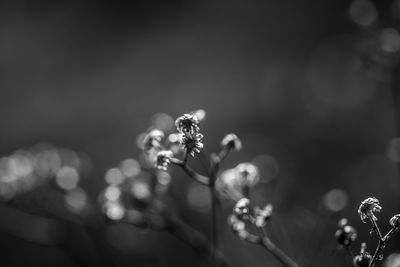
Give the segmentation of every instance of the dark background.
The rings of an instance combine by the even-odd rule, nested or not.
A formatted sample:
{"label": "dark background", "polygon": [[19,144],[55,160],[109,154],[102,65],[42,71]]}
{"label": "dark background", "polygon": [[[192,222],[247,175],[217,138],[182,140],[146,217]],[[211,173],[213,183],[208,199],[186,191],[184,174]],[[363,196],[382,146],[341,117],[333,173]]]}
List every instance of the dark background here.
{"label": "dark background", "polygon": [[[248,1],[215,1],[148,1],[136,3],[97,1],[57,2],[47,1],[3,1],[0,5],[0,154],[5,156],[20,148],[44,142],[86,153],[92,161],[92,171],[82,183],[93,200],[104,186],[103,173],[123,159],[138,156],[140,152],[135,143],[137,135],[146,130],[154,113],[165,112],[175,118],[185,112],[200,108],[207,110],[207,118],[203,126],[206,151],[216,151],[225,133],[234,132],[240,136],[244,146],[242,151],[231,156],[221,167],[226,168],[267,155],[274,163],[275,179],[262,183],[255,191],[255,199],[261,204],[273,202],[276,213],[270,227],[271,236],[283,249],[303,266],[345,266],[346,253],[337,252],[334,237],[337,221],[345,215],[360,232],[354,250],[358,252],[360,241],[367,241],[371,252],[375,246],[374,236],[369,234],[369,225],[360,223],[357,213],[358,204],[369,195],[380,199],[383,209],[379,217],[384,231],[390,229],[386,221],[400,209],[397,163],[400,159],[400,148],[395,139],[399,122],[397,117],[398,65],[397,61],[398,39],[384,39],[384,29],[399,27],[400,5],[397,1],[334,1]],[[67,246],[49,246],[27,241],[10,233],[5,226],[0,232],[1,248],[0,264],[4,266],[72,266],[102,264],[118,266],[204,266],[204,262],[189,248],[166,233],[139,230],[127,225],[110,225],[105,232],[93,233],[91,237],[108,240],[100,248],[81,242],[80,227],[67,222],[70,239]],[[223,251],[232,266],[281,266],[273,257],[260,248],[242,242],[230,234],[227,227],[221,230]],[[185,201],[191,185],[178,169],[174,174],[173,186],[178,193],[176,207],[182,220],[209,236],[209,210],[192,207]],[[339,198],[346,198],[345,207],[339,212],[327,212],[325,196],[332,189],[341,189]],[[30,228],[9,215],[8,204],[0,214],[0,220]],[[397,235],[385,250],[385,255],[398,251],[400,243]],[[227,201],[225,208],[227,213],[233,204]],[[25,207],[24,212],[37,213]]]}

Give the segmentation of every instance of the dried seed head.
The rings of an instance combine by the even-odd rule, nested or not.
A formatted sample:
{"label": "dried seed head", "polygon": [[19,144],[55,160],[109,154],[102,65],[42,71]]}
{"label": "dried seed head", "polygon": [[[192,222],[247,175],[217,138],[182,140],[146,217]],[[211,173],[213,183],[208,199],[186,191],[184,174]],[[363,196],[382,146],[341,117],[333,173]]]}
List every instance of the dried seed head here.
{"label": "dried seed head", "polygon": [[196,115],[188,114],[184,114],[184,115],[177,118],[175,122],[175,125],[178,131],[182,133],[188,133],[192,135],[199,132],[200,128],[199,127],[199,121]]}
{"label": "dried seed head", "polygon": [[180,141],[181,145],[186,151],[189,154],[193,157],[194,157],[195,153],[200,153],[204,146],[202,142],[203,136],[202,134],[198,133],[194,133],[193,135],[189,134],[181,134],[181,139]]}
{"label": "dried seed head", "polygon": [[374,212],[380,212],[382,208],[379,204],[379,200],[374,197],[370,197],[362,201],[362,202],[358,210],[359,215],[362,221],[365,222],[365,218],[366,219],[369,217],[375,220],[377,220],[377,218],[374,214]]}

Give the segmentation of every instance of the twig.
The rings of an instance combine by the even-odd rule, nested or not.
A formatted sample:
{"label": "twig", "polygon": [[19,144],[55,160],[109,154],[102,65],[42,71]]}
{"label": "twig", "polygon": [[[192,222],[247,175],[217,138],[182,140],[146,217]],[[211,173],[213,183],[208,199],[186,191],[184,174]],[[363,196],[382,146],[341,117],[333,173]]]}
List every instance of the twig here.
{"label": "twig", "polygon": [[[257,243],[258,243],[267,250],[278,260],[284,265],[288,267],[300,267],[298,264],[287,255],[277,246],[273,243],[267,235],[264,228],[258,228],[261,234],[261,237],[258,237]],[[253,244],[255,240],[253,235],[251,243],[252,242]]]}
{"label": "twig", "polygon": [[378,244],[371,261],[369,265],[369,267],[373,267],[375,265],[376,261],[381,253],[385,245],[385,241],[383,238],[379,228],[376,222],[375,218],[369,215],[368,217],[370,220],[373,227],[374,232],[377,234],[378,238]]}

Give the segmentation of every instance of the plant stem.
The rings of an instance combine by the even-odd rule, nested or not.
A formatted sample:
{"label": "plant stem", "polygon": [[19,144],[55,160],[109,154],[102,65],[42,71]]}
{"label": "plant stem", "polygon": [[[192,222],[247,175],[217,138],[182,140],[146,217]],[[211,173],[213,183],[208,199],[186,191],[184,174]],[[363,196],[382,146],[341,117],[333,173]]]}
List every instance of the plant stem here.
{"label": "plant stem", "polygon": [[385,245],[385,241],[383,238],[379,228],[376,222],[375,218],[371,217],[373,216],[368,216],[370,220],[373,227],[374,232],[377,234],[379,241],[378,239],[378,244],[371,261],[369,265],[369,267],[373,267],[375,264]]}
{"label": "plant stem", "polygon": [[196,172],[186,164],[187,163],[183,161],[176,158],[172,158],[171,161],[171,163],[176,164],[174,165],[180,166],[187,175],[196,181],[204,185],[210,185],[210,179],[207,177],[200,174]]}
{"label": "plant stem", "polygon": [[265,229],[263,228],[258,228],[261,234],[261,239],[260,237],[258,243],[267,250],[278,260],[284,265],[288,267],[300,267],[297,263],[288,256],[278,247],[272,242],[266,234]]}

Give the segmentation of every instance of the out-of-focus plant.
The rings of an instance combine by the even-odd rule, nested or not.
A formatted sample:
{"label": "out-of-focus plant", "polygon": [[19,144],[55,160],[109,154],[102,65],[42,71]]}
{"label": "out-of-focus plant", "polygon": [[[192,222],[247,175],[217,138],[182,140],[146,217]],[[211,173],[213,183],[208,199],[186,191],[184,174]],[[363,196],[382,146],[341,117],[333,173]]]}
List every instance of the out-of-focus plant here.
{"label": "out-of-focus plant", "polygon": [[[220,151],[207,156],[204,152],[203,136],[200,125],[205,116],[205,112],[200,110],[182,115],[175,120],[175,127],[177,131],[163,130],[153,127],[140,136],[139,145],[143,152],[139,163],[131,159],[131,165],[134,161],[134,175],[127,175],[122,167],[110,169],[106,175],[106,180],[109,185],[102,193],[101,198],[104,213],[111,219],[141,227],[145,227],[157,230],[167,230],[191,245],[209,259],[212,264],[220,266],[227,265],[219,249],[218,234],[219,230],[218,217],[221,213],[221,196],[237,201],[233,213],[229,218],[229,224],[235,234],[240,238],[249,242],[259,244],[265,248],[286,266],[293,267],[299,266],[270,240],[265,230],[272,213],[272,205],[268,204],[264,207],[250,207],[250,189],[260,180],[258,168],[253,163],[240,163],[234,168],[219,172],[220,163],[233,151],[239,151],[242,146],[240,139],[233,133],[227,135],[222,139]],[[171,181],[170,166],[176,166],[182,169],[191,179],[209,188],[211,199],[211,245],[203,235],[184,223],[165,205],[163,200]],[[189,163],[191,158],[198,158],[204,168],[203,174],[195,170]],[[252,225],[257,229],[258,234],[251,234],[247,229],[247,224]]]}
{"label": "out-of-focus plant", "polygon": [[350,245],[354,242],[357,237],[357,232],[354,227],[348,225],[347,219],[342,219],[340,220],[338,229],[335,234],[336,240],[341,247],[345,247],[353,259],[354,266],[363,267],[373,267],[378,260],[383,260],[383,251],[389,239],[400,226],[400,214],[394,215],[389,221],[391,228],[385,235],[383,235],[377,223],[378,219],[376,213],[380,212],[382,209],[378,199],[374,197],[370,197],[361,202],[358,213],[362,222],[369,221],[372,227],[370,233],[375,233],[378,239],[378,243],[374,253],[370,254],[367,250],[367,244],[362,242],[361,246],[360,253],[354,257],[350,249]]}

